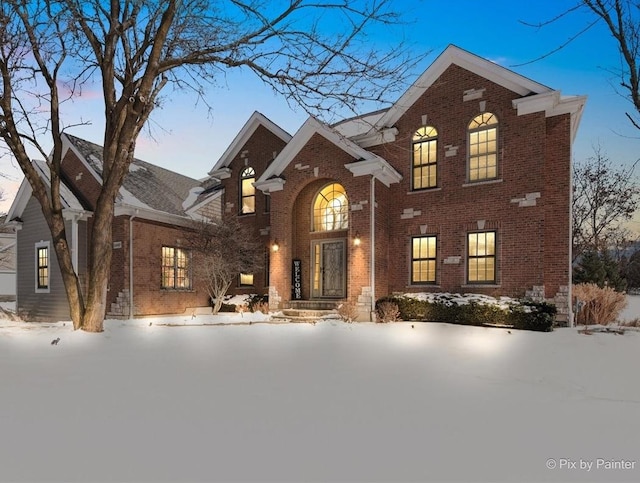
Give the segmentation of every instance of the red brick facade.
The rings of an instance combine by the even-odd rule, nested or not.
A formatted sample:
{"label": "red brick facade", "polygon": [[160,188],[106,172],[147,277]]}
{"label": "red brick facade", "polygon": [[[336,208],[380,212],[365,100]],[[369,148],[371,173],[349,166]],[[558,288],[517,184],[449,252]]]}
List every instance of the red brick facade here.
{"label": "red brick facade", "polygon": [[[185,289],[162,288],[162,247],[188,249],[184,228],[191,217],[206,217],[209,212],[233,215],[249,227],[265,249],[265,267],[246,285],[237,282],[231,291],[237,294],[268,294],[272,310],[289,306],[294,298],[312,301],[354,302],[366,319],[376,299],[393,293],[420,292],[482,293],[494,296],[530,297],[556,302],[562,321],[570,318],[571,146],[585,101],[583,97],[567,96],[452,46],[448,48],[392,108],[330,126],[310,118],[293,137],[259,113],[254,113],[213,168],[209,179],[198,188],[196,180],[185,180],[171,210],[147,209],[146,203],[119,202],[113,224],[114,249],[107,307],[108,315],[145,315],[181,313],[188,307],[209,306],[207,292],[195,282]],[[489,112],[497,120],[495,142],[496,174],[477,181],[471,177],[471,147],[470,121]],[[65,181],[88,212],[93,209],[101,185],[91,171],[91,150],[101,149],[81,140],[74,141],[85,144],[83,155],[70,148],[64,160]],[[427,125],[437,130],[437,148],[433,153],[437,183],[425,189],[414,190],[414,134]],[[412,249],[414,237],[429,238],[437,250],[425,258]],[[252,186],[245,183],[252,210],[242,212],[242,174],[248,167],[253,170]],[[336,198],[320,209],[321,191],[332,185],[346,200]],[[489,240],[490,256],[475,256],[469,240]],[[429,267],[428,282],[415,283],[412,273],[417,266]],[[300,261],[300,291],[292,292],[293,261]],[[338,221],[332,228],[314,226],[314,217],[322,215]],[[490,266],[479,279],[471,264]],[[139,177],[152,167],[147,164],[136,167]],[[195,197],[191,206],[182,198]],[[89,217],[87,243],[91,244]]]}
{"label": "red brick facade", "polygon": [[[574,104],[559,107],[547,100],[557,92],[524,79],[501,68],[457,50],[465,68],[452,61],[405,107],[392,123],[377,130],[393,130],[394,137],[383,142],[364,141],[356,135],[346,140],[326,125],[309,136],[303,127],[269,169],[255,184],[271,196],[271,212],[269,217],[255,216],[256,231],[268,229],[270,243],[277,241],[280,250],[271,252],[269,288],[256,278],[255,293],[269,293],[272,308],[287,307],[292,297],[292,260],[302,261],[302,299],[323,298],[314,292],[314,248],[319,240],[344,240],[346,290],[340,300],[353,301],[366,313],[373,299],[393,293],[418,292],[482,293],[494,296],[531,297],[557,302],[563,320],[569,316],[570,248],[571,142],[585,98],[574,98]],[[492,113],[497,119],[497,177],[486,181],[469,180],[469,123],[481,113]],[[348,228],[336,231],[313,231],[312,208],[316,194],[329,183],[339,183],[345,189],[350,206]],[[428,189],[412,190],[412,137],[425,124],[437,129],[437,186]],[[495,232],[495,279],[488,283],[469,281],[469,233]],[[412,237],[435,236],[437,241],[436,278],[434,283],[412,283]],[[352,166],[363,161],[363,151],[402,176],[395,182],[364,175]],[[223,180],[228,204],[237,198],[238,175],[243,160],[235,159],[230,178]],[[371,208],[372,186],[375,193],[375,272],[371,270]],[[244,149],[251,153],[264,131],[257,130]],[[499,76],[479,74],[495,68]],[[357,233],[360,245],[353,244]],[[539,89],[525,94],[526,89]]]}

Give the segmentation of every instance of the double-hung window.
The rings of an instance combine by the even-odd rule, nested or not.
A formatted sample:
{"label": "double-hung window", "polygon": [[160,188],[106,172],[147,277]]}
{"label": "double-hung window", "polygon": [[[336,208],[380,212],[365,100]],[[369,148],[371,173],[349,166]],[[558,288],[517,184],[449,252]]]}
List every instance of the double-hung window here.
{"label": "double-hung window", "polygon": [[495,179],[498,177],[498,167],[497,163],[498,155],[497,143],[498,127],[498,120],[494,114],[486,112],[475,117],[470,123],[468,127],[469,144],[468,167],[468,181],[473,182]]}
{"label": "double-hung window", "polygon": [[48,242],[40,242],[35,244],[35,260],[36,264],[35,279],[35,289],[37,293],[45,293],[50,291],[50,243]]}
{"label": "double-hung window", "polygon": [[412,237],[411,278],[411,284],[432,284],[436,283],[437,265],[437,236],[430,236]]}
{"label": "double-hung window", "polygon": [[431,126],[426,126],[418,129],[414,134],[412,148],[412,190],[418,190],[437,187],[437,154],[438,134],[436,129]]}
{"label": "double-hung window", "polygon": [[468,238],[467,277],[468,283],[475,284],[491,284],[496,283],[496,231],[485,231],[481,232],[468,233]]}
{"label": "double-hung window", "polygon": [[173,247],[162,246],[162,254],[161,285],[163,289],[167,289],[186,290],[191,289],[191,252],[187,250]]}

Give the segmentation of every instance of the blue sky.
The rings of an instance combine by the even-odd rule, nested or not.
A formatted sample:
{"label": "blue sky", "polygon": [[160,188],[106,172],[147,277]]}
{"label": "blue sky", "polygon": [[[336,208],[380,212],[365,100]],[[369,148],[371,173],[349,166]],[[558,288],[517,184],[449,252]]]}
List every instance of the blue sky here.
{"label": "blue sky", "polygon": [[[531,3],[500,0],[485,3],[469,0],[438,2],[425,0],[409,2],[396,0],[396,8],[410,24],[403,27],[378,29],[370,34],[377,47],[392,48],[403,36],[419,52],[431,52],[408,82],[413,81],[448,44],[454,44],[568,95],[588,95],[588,102],[574,146],[574,158],[578,160],[591,156],[594,144],[599,144],[613,161],[627,164],[640,156],[640,132],[631,126],[623,113],[634,110],[630,103],[614,90],[619,81],[610,70],[619,65],[618,49],[601,21],[560,51],[535,62],[529,62],[553,50],[591,22],[593,17],[578,12],[540,29],[524,25],[522,21],[536,24],[554,17],[574,4],[573,0],[540,1],[531,9]],[[236,71],[228,74],[225,85],[209,90],[208,98],[214,109],[211,117],[190,95],[178,94],[167,100],[164,108],[154,113],[150,126],[154,134],[153,139],[145,132],[139,139],[136,156],[152,163],[198,178],[205,176],[254,110],[260,111],[293,135],[308,115],[302,110],[290,105],[249,72]],[[88,98],[73,104],[73,110],[93,120],[93,125],[75,128],[71,133],[100,144],[102,137],[102,106],[100,100]],[[12,179],[0,179],[10,203],[22,175],[7,158],[0,160],[0,170]],[[0,205],[0,211],[9,209],[6,201]]]}

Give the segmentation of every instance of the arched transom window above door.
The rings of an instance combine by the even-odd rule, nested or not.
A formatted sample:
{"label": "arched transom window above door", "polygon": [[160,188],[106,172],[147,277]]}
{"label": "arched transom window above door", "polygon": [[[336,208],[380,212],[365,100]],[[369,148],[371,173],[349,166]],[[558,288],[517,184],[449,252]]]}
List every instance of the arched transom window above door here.
{"label": "arched transom window above door", "polygon": [[337,183],[332,183],[321,189],[315,198],[313,205],[313,231],[326,231],[343,230],[348,228],[348,201],[344,187]]}

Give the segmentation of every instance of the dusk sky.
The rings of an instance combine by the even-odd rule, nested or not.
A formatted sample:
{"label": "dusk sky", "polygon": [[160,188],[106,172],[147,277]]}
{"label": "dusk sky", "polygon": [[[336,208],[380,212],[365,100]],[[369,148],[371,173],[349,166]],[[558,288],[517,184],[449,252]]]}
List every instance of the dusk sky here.
{"label": "dusk sky", "polygon": [[[575,0],[536,1],[536,8],[531,8],[531,3],[500,0],[484,4],[469,0],[442,2],[422,0],[409,3],[397,0],[397,8],[410,23],[402,27],[379,29],[370,34],[376,45],[383,49],[391,49],[404,37],[418,53],[431,52],[407,82],[412,83],[450,43],[458,46],[568,95],[588,95],[587,104],[574,145],[574,159],[581,160],[593,155],[593,145],[599,144],[607,155],[617,164],[634,162],[640,155],[640,132],[633,127],[625,116],[625,112],[633,112],[633,106],[616,89],[620,81],[613,72],[620,64],[617,48],[603,22],[599,22],[561,50],[534,62],[538,58],[554,50],[593,21],[593,16],[578,11],[542,28],[527,26],[521,22],[538,24],[556,16],[575,4]],[[221,87],[210,89],[208,99],[214,109],[212,117],[208,117],[204,106],[198,106],[194,97],[185,93],[166,100],[164,108],[153,113],[150,126],[154,134],[154,140],[145,132],[138,140],[136,157],[195,178],[204,177],[254,111],[259,111],[293,135],[308,116],[303,110],[287,104],[286,99],[277,96],[250,72],[229,72]],[[75,128],[69,133],[102,144],[102,104],[99,95],[88,95],[72,104],[73,113],[93,121],[93,125]],[[0,204],[0,211],[7,211],[23,175],[7,157],[0,159],[0,169],[10,180],[0,178],[7,200]]]}

